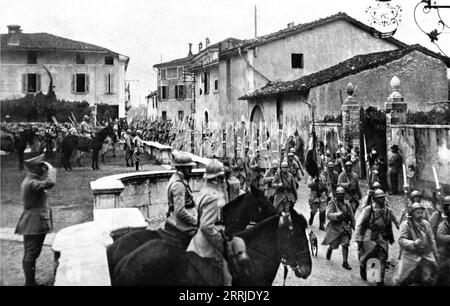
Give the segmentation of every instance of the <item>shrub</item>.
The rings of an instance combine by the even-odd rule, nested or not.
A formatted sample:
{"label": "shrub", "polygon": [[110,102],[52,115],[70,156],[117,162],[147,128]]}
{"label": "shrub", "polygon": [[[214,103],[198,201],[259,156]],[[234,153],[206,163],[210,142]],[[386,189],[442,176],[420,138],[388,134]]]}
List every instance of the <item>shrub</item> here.
{"label": "shrub", "polygon": [[419,111],[415,112],[409,111],[407,113],[407,124],[424,125],[450,125],[450,107],[442,107],[434,108],[429,111]]}

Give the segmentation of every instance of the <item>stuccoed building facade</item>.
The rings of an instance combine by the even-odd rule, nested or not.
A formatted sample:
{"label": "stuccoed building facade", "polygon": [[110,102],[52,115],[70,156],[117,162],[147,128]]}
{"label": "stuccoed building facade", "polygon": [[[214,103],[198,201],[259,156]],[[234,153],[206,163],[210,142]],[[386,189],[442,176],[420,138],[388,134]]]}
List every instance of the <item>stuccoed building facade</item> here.
{"label": "stuccoed building facade", "polygon": [[93,105],[101,103],[117,106],[119,117],[125,117],[125,76],[130,58],[102,47],[45,33],[23,33],[19,25],[9,25],[7,34],[1,34],[1,67],[0,100],[21,98],[28,94],[47,93],[51,78],[57,98],[69,101],[86,101]]}

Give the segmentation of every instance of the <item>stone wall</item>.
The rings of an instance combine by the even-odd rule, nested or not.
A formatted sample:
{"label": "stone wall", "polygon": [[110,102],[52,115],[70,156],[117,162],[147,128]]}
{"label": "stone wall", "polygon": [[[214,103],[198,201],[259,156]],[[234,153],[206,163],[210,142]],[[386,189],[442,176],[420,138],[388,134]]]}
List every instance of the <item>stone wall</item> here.
{"label": "stone wall", "polygon": [[[425,195],[429,197],[431,196],[436,187],[433,174],[432,165],[436,169],[440,184],[445,194],[450,194],[450,126],[428,125],[392,125],[388,127],[387,146],[389,147],[394,144],[398,145],[405,165],[415,164],[417,169],[419,190],[425,190]],[[402,173],[398,183],[403,185],[403,177]]]}

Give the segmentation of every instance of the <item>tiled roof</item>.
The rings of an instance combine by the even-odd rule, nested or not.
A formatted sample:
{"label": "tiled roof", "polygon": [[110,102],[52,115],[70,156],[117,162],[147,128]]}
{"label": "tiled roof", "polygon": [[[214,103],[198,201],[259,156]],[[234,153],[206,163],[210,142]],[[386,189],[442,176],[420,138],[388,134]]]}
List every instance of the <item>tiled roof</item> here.
{"label": "tiled roof", "polygon": [[196,54],[194,54],[191,56],[186,57],[172,60],[172,61],[165,62],[158,64],[153,65],[154,68],[165,67],[176,65],[182,65],[189,64],[190,61],[194,59],[199,55],[207,50],[209,50],[215,48],[220,48],[221,44],[228,41],[229,40],[233,41],[233,45],[240,42],[243,41],[238,39],[231,37],[228,38],[214,44],[210,45],[202,50]]}
{"label": "tiled roof", "polygon": [[13,50],[18,49],[23,49],[38,50],[40,49],[47,50],[81,51],[102,52],[117,54],[117,53],[102,47],[87,43],[73,40],[50,34],[46,33],[19,33],[15,35],[19,36],[18,37],[19,45],[8,45],[9,34],[1,34],[1,48],[6,50],[11,49]]}
{"label": "tiled roof", "polygon": [[[345,13],[339,11],[339,13],[307,23],[301,24],[283,29],[273,33],[251,39],[245,40],[235,48],[228,50],[221,55],[221,58],[233,55],[237,52],[238,47],[242,48],[251,48],[271,42],[276,40],[285,38],[329,23],[340,20],[344,20],[365,31],[376,37],[381,37],[381,32],[351,17]],[[406,44],[392,37],[384,38],[384,40],[392,43],[400,47],[406,47]]]}
{"label": "tiled roof", "polygon": [[374,53],[355,56],[336,65],[312,74],[300,78],[292,81],[286,81],[270,83],[262,88],[239,98],[239,100],[251,100],[264,97],[275,96],[280,94],[295,93],[307,93],[310,89],[342,78],[351,75],[386,64],[390,62],[398,59],[413,51],[418,51],[441,60],[450,68],[450,58],[441,55],[433,52],[420,45],[412,45],[405,48],[388,51]]}

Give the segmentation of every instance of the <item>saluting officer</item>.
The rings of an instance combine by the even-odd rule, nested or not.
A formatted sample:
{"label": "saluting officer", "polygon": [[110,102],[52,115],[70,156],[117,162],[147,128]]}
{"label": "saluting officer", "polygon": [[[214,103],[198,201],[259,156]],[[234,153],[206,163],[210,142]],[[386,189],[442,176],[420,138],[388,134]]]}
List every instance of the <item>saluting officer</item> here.
{"label": "saluting officer", "polygon": [[164,227],[165,231],[173,235],[180,243],[185,248],[186,248],[190,240],[197,230],[198,221],[197,218],[197,210],[193,199],[193,195],[188,181],[191,173],[192,167],[196,165],[188,154],[184,152],[180,152],[175,156],[173,164],[176,170],[170,179],[168,185],[168,201],[169,207],[168,216]]}
{"label": "saluting officer", "polygon": [[52,219],[51,210],[47,202],[47,197],[46,190],[52,188],[56,182],[56,169],[50,164],[44,161],[44,156],[43,154],[31,159],[25,160],[24,163],[28,170],[28,174],[23,181],[21,187],[21,192],[24,205],[24,210],[16,227],[15,233],[24,236],[24,254],[22,263],[25,277],[25,286],[33,286],[37,285],[35,281],[35,263],[41,252],[42,247],[46,234],[52,231]]}

